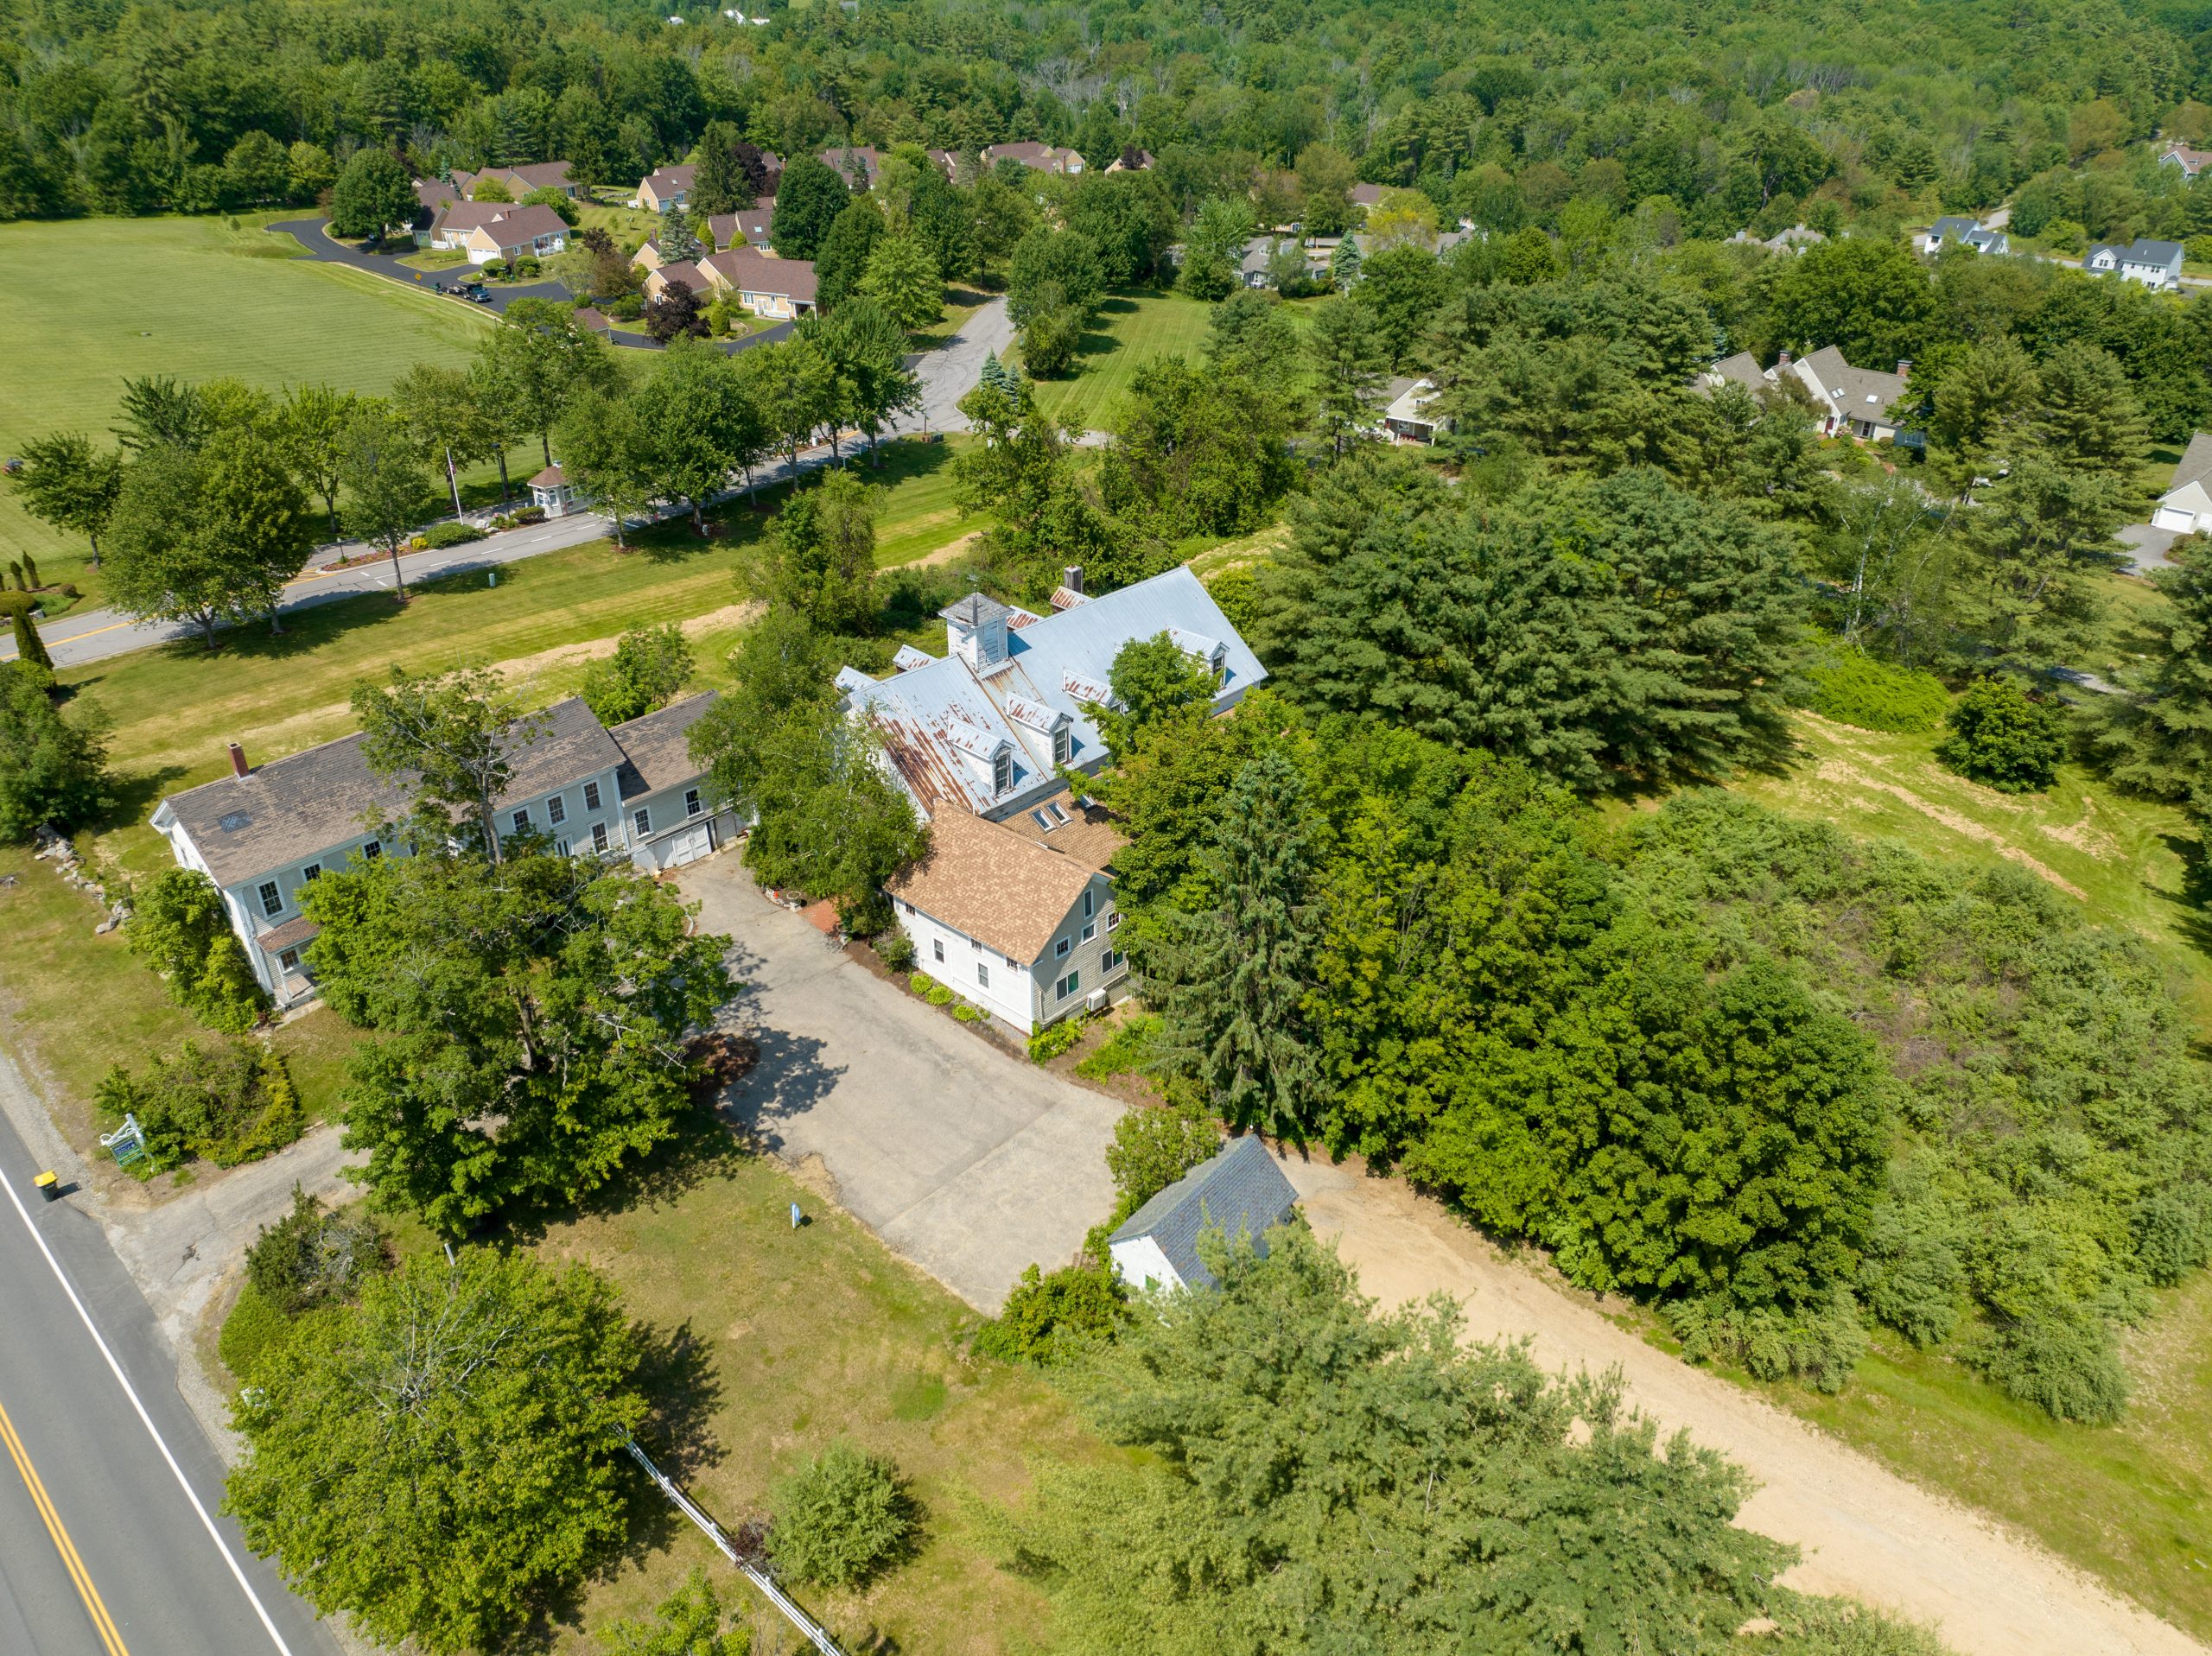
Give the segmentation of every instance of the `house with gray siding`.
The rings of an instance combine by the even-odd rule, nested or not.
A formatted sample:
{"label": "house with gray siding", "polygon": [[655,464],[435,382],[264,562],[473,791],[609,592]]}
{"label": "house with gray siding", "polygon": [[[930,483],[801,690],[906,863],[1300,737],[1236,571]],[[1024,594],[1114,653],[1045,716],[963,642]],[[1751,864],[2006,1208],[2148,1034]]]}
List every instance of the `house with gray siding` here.
{"label": "house with gray siding", "polygon": [[[358,733],[255,767],[236,743],[228,748],[232,774],[164,798],[151,818],[180,865],[202,873],[217,887],[258,980],[281,1007],[300,1004],[315,993],[308,947],[319,929],[302,911],[301,895],[315,879],[357,861],[408,853],[386,828],[410,808],[406,778],[382,778],[370,771]],[[500,837],[543,834],[560,854],[624,858],[651,872],[696,860],[734,838],[740,827],[728,809],[712,807],[702,771],[689,757],[684,734],[714,699],[709,692],[609,731],[577,697],[557,702],[533,720],[531,739],[512,745],[509,784],[497,802],[495,820]]]}

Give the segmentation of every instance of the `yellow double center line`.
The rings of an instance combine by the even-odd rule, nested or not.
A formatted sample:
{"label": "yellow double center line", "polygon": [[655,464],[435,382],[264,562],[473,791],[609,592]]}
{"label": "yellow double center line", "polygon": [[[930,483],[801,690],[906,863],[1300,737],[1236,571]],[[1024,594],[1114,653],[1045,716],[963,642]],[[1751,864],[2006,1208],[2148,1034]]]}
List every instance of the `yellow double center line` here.
{"label": "yellow double center line", "polygon": [[108,1656],[128,1656],[127,1649],[40,1479],[4,1408],[0,1405],[0,1442],[3,1442],[79,1595]]}

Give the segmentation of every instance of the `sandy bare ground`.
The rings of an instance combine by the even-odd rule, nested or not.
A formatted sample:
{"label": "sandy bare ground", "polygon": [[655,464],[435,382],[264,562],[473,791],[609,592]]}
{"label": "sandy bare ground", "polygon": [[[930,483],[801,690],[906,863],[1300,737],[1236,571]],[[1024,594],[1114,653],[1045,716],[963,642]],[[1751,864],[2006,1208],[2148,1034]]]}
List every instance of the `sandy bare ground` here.
{"label": "sandy bare ground", "polygon": [[1736,1386],[1660,1353],[1519,1264],[1397,1180],[1367,1177],[1359,1167],[1278,1152],[1317,1234],[1335,1240],[1367,1293],[1389,1307],[1441,1291],[1463,1305],[1471,1340],[1531,1339],[1535,1358],[1548,1370],[1623,1371],[1634,1404],[1668,1432],[1681,1429],[1743,1464],[1760,1485],[1738,1521],[1800,1547],[1804,1560],[1783,1579],[1804,1591],[1848,1596],[1936,1626],[1949,1645],[1972,1656],[2202,1656],[2205,1647],[2159,1619],[2120,1599],[2032,1540],[1988,1517],[1910,1484],[1864,1456]]}

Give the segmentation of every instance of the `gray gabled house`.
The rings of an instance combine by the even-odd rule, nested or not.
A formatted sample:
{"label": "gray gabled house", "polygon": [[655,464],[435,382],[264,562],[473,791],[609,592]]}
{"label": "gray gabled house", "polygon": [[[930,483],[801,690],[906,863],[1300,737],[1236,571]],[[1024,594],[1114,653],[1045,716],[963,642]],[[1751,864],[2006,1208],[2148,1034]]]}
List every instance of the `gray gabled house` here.
{"label": "gray gabled house", "polygon": [[1230,1240],[1247,1234],[1258,1252],[1265,1253],[1265,1232],[1293,1214],[1297,1194],[1260,1139],[1247,1135],[1232,1140],[1217,1154],[1154,1196],[1109,1237],[1109,1251],[1116,1272],[1133,1288],[1166,1290],[1217,1285],[1217,1280],[1198,1256],[1197,1238],[1210,1225],[1218,1225]]}
{"label": "gray gabled house", "polygon": [[2099,244],[2090,248],[2082,268],[2092,274],[2117,275],[2123,279],[2138,282],[2155,290],[2171,290],[2179,289],[2185,250],[2180,243],[2139,237],[2127,244]]}

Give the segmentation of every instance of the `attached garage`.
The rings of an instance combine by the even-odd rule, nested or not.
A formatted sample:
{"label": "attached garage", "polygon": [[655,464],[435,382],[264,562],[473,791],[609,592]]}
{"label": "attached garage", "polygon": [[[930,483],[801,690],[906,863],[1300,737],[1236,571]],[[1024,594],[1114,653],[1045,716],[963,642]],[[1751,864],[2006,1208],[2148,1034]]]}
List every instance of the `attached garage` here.
{"label": "attached garage", "polygon": [[712,819],[705,819],[671,835],[666,842],[666,853],[660,866],[666,867],[681,866],[701,860],[712,853],[717,846]]}

